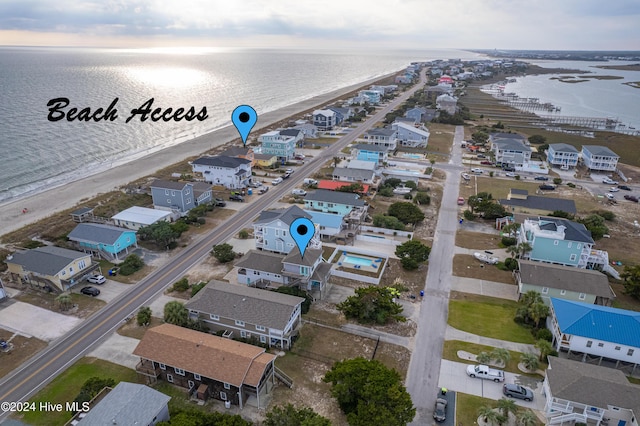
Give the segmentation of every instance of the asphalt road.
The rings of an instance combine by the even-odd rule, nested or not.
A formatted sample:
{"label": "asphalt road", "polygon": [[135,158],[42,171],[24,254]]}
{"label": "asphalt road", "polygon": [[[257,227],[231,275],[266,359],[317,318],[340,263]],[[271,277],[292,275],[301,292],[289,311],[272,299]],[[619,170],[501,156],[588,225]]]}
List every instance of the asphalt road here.
{"label": "asphalt road", "polygon": [[[259,213],[287,193],[305,178],[321,168],[325,162],[338,154],[340,150],[383,119],[387,114],[424,85],[427,79],[423,70],[420,83],[400,95],[359,126],[337,141],[331,147],[319,151],[319,155],[299,168],[291,177],[250,203],[243,209],[223,223],[210,233],[202,236],[185,249],[175,253],[168,263],[154,271],[132,288],[121,295],[77,327],[55,341],[12,373],[0,381],[0,402],[15,402],[27,400],[38,391],[77,360],[93,349],[115,331],[127,317],[162,293],[171,284],[183,276],[187,270],[208,256],[212,246],[223,242],[243,228],[248,226]],[[10,413],[4,412],[0,414],[0,421],[4,420]]]}
{"label": "asphalt road", "polygon": [[455,131],[452,154],[449,164],[442,168],[446,174],[442,202],[440,209],[431,252],[425,287],[425,296],[422,302],[414,348],[407,373],[406,386],[416,409],[416,416],[411,424],[416,426],[434,424],[433,411],[438,386],[442,353],[448,314],[448,305],[451,286],[452,264],[455,242],[455,235],[458,224],[458,212],[457,199],[459,190],[461,165],[461,151],[459,147],[464,135],[463,126],[457,126]]}

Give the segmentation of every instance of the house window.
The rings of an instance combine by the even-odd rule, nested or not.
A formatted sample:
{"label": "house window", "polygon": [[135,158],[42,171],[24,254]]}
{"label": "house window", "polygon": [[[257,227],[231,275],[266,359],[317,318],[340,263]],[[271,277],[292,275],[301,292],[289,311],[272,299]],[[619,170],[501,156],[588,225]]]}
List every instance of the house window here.
{"label": "house window", "polygon": [[195,386],[195,382],[191,381],[193,380],[188,380],[188,385],[189,389],[193,389]]}
{"label": "house window", "polygon": [[622,348],[619,346],[615,346],[614,350],[615,349],[617,351],[618,351]]}
{"label": "house window", "polygon": [[220,399],[224,401],[228,400],[227,399],[227,397],[226,392],[222,392],[221,390],[220,395]]}
{"label": "house window", "polygon": [[169,196],[169,191],[167,188],[165,191],[165,195],[168,196]]}
{"label": "house window", "polygon": [[256,325],[256,330],[259,331],[264,331],[266,330],[264,326],[258,325]]}
{"label": "house window", "polygon": [[174,368],[176,374],[184,376],[185,375],[185,371],[182,369],[175,367]]}
{"label": "house window", "polygon": [[287,235],[287,233],[284,229],[282,232],[282,236],[286,237]]}
{"label": "house window", "polygon": [[224,389],[230,390],[231,388],[229,383],[224,383]]}
{"label": "house window", "polygon": [[78,264],[79,268],[84,269],[86,267],[86,263],[85,260],[80,260]]}
{"label": "house window", "polygon": [[586,294],[584,293],[580,293],[579,298],[580,300],[584,300],[586,298]]}
{"label": "house window", "polygon": [[245,322],[244,321],[236,320],[235,321],[235,325],[238,326],[244,327],[245,326]]}
{"label": "house window", "polygon": [[560,293],[560,295],[565,295],[566,294],[566,290],[561,290]]}
{"label": "house window", "polygon": [[599,344],[598,342],[598,347],[602,348],[604,345],[604,344],[600,342]]}
{"label": "house window", "polygon": [[542,290],[542,294],[547,294],[549,290],[549,288],[547,287],[543,287]]}
{"label": "house window", "polygon": [[200,374],[198,374],[194,373],[194,379],[197,380],[201,380],[201,378]]}
{"label": "house window", "polygon": [[171,196],[175,196],[175,191],[171,191]]}
{"label": "house window", "polygon": [[590,339],[588,342],[587,340],[586,347],[588,348],[592,347],[592,343],[593,343]]}
{"label": "house window", "polygon": [[634,349],[629,349],[627,353],[627,356],[632,356],[634,352]]}
{"label": "house window", "polygon": [[260,342],[262,343],[266,343],[267,339],[266,336],[260,336]]}
{"label": "house window", "polygon": [[169,203],[171,203],[171,199],[167,199],[167,203],[171,204]]}
{"label": "house window", "polygon": [[166,368],[165,364],[161,363],[159,363],[159,365],[160,369],[165,370]]}
{"label": "house window", "polygon": [[247,336],[247,335],[246,331],[242,330],[240,332],[240,337],[242,338],[246,338]]}
{"label": "house window", "polygon": [[570,261],[575,261],[576,259],[576,254],[571,254],[570,257]]}
{"label": "house window", "polygon": [[191,203],[191,199],[189,197],[186,201],[187,204],[190,204]]}
{"label": "house window", "polygon": [[581,245],[579,242],[576,247],[578,248],[576,249],[581,249]]}
{"label": "house window", "polygon": [[210,319],[213,320],[217,320],[215,321],[219,320],[219,315],[210,314]]}
{"label": "house window", "polygon": [[169,383],[173,383],[174,382],[173,380],[173,376],[171,374],[167,374],[166,376],[167,380]]}
{"label": "house window", "polygon": [[554,240],[554,244],[556,247],[559,243],[559,241],[558,240]]}
{"label": "house window", "polygon": [[572,242],[568,242],[568,248],[571,248],[572,246]]}

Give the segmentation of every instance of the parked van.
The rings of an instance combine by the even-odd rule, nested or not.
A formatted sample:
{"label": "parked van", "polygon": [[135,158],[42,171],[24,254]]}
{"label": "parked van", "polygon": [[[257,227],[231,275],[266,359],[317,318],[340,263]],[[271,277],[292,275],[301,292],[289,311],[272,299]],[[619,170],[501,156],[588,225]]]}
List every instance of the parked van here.
{"label": "parked van", "polygon": [[305,178],[303,181],[303,184],[308,185],[317,185],[318,183],[318,181],[314,179],[309,178]]}

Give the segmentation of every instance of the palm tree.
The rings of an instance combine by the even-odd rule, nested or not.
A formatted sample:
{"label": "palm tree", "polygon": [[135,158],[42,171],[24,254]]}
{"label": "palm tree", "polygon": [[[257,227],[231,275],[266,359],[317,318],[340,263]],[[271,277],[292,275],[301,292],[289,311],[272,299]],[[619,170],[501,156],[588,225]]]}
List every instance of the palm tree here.
{"label": "palm tree", "polygon": [[181,326],[185,326],[188,321],[188,310],[184,306],[184,304],[178,301],[172,301],[165,304],[164,309],[164,321],[167,323],[173,324]]}
{"label": "palm tree", "polygon": [[537,418],[534,413],[530,410],[524,410],[518,415],[517,420],[519,426],[535,426],[537,423]]}
{"label": "palm tree", "polygon": [[341,160],[341,158],[337,156],[334,156],[333,159],[332,158],[334,168],[337,167]]}
{"label": "palm tree", "polygon": [[542,339],[539,339],[535,344],[535,346],[540,352],[539,360],[542,361],[546,360],[547,356],[554,350],[552,343],[546,340]]}
{"label": "palm tree", "polygon": [[503,348],[494,348],[490,355],[493,360],[500,361],[505,366],[509,361],[511,356],[509,351]]}
{"label": "palm tree", "polygon": [[476,361],[481,364],[489,364],[492,359],[491,355],[488,353],[484,351],[483,351],[476,356]]}
{"label": "palm tree", "polygon": [[545,318],[549,315],[549,307],[542,302],[535,302],[529,306],[528,312],[528,316],[533,320],[535,324],[535,328],[538,329],[540,321]]}
{"label": "palm tree", "polygon": [[511,255],[511,258],[515,258],[515,256],[519,253],[519,249],[518,246],[514,245],[510,246],[509,245],[506,249],[506,252]]}
{"label": "palm tree", "polygon": [[488,406],[484,405],[486,406],[482,406],[478,409],[478,413],[479,417],[482,417],[485,423],[492,423],[498,421],[499,416],[498,412],[493,409],[492,407]]}
{"label": "palm tree", "polygon": [[537,356],[535,354],[531,353],[523,353],[520,358],[520,361],[526,369],[530,371],[534,371],[538,369],[539,365],[539,361]]}
{"label": "palm tree", "polygon": [[518,407],[513,399],[505,398],[504,397],[497,401],[497,407],[501,412],[502,416],[506,419],[505,422],[509,417],[509,413],[517,414],[518,410]]}
{"label": "palm tree", "polygon": [[527,242],[523,242],[517,245],[520,254],[519,256],[520,258],[524,258],[526,254],[532,251],[533,247]]}
{"label": "palm tree", "polygon": [[57,296],[55,300],[59,303],[61,311],[65,311],[67,310],[71,307],[72,303],[72,299],[70,294],[66,293],[63,293],[58,296]]}

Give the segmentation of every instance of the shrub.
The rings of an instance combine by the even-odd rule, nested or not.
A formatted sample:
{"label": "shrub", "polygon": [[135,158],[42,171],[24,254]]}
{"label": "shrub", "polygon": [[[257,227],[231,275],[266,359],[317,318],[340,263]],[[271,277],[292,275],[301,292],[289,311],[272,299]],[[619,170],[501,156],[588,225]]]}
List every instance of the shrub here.
{"label": "shrub", "polygon": [[492,171],[490,171],[489,174],[490,177],[493,177],[494,176],[494,172]]}
{"label": "shrub", "polygon": [[238,237],[241,239],[247,239],[249,236],[249,232],[245,229],[241,229],[243,230],[239,231]]}
{"label": "shrub", "polygon": [[535,335],[535,336],[537,340],[546,340],[550,342],[552,342],[553,338],[552,332],[548,329],[546,328],[542,328],[538,330],[537,331]]}
{"label": "shrub", "polygon": [[505,263],[505,262],[500,261],[495,264],[495,266],[500,270],[507,271],[508,269]]}
{"label": "shrub", "polygon": [[417,192],[417,193],[414,197],[414,203],[421,205],[429,205],[431,200],[430,195],[426,192]]}
{"label": "shrub", "polygon": [[512,246],[517,244],[517,239],[513,237],[507,237],[503,236],[501,240],[502,245],[503,245],[506,247]]}
{"label": "shrub", "polygon": [[143,261],[138,255],[132,254],[126,257],[124,261],[119,268],[119,273],[126,276],[134,273],[141,269],[144,265]]}
{"label": "shrub", "polygon": [[201,283],[194,284],[191,288],[191,297],[195,296],[207,283],[205,282],[199,282]]}
{"label": "shrub", "polygon": [[385,186],[378,190],[378,195],[385,197],[391,197],[395,194],[393,194],[393,189],[390,187]]}
{"label": "shrub", "polygon": [[607,221],[611,221],[615,220],[615,215],[613,212],[605,210],[600,210],[596,212],[595,213],[603,218]]}
{"label": "shrub", "polygon": [[188,279],[185,277],[173,284],[173,291],[183,292],[189,289],[189,284]]}
{"label": "shrub", "polygon": [[233,250],[233,246],[227,243],[222,243],[224,244],[214,245],[211,253],[219,262],[223,263],[227,263],[236,258],[236,254]]}
{"label": "shrub", "polygon": [[572,187],[570,188],[575,188],[576,186],[574,183],[570,182],[566,184],[568,185],[566,186]]}
{"label": "shrub", "polygon": [[562,183],[562,179],[560,178],[555,178],[554,177],[553,182],[556,185],[560,185]]}
{"label": "shrub", "polygon": [[405,194],[404,197],[404,199],[411,200],[413,199],[413,196],[410,194]]}
{"label": "shrub", "polygon": [[463,216],[465,220],[473,221],[476,217],[475,213],[474,215],[470,210],[466,210],[463,212]]}
{"label": "shrub", "polygon": [[103,388],[108,387],[114,387],[116,384],[115,379],[109,378],[91,377],[84,383],[78,395],[73,401],[81,403],[87,402],[94,398]]}
{"label": "shrub", "polygon": [[515,175],[515,180],[520,180],[521,179],[520,175]]}
{"label": "shrub", "polygon": [[507,258],[504,263],[507,269],[507,270],[512,271],[516,270],[518,267],[518,262],[516,259],[512,258]]}
{"label": "shrub", "polygon": [[138,312],[136,317],[137,323],[139,326],[143,326],[150,323],[151,318],[152,314],[150,307],[141,307]]}

